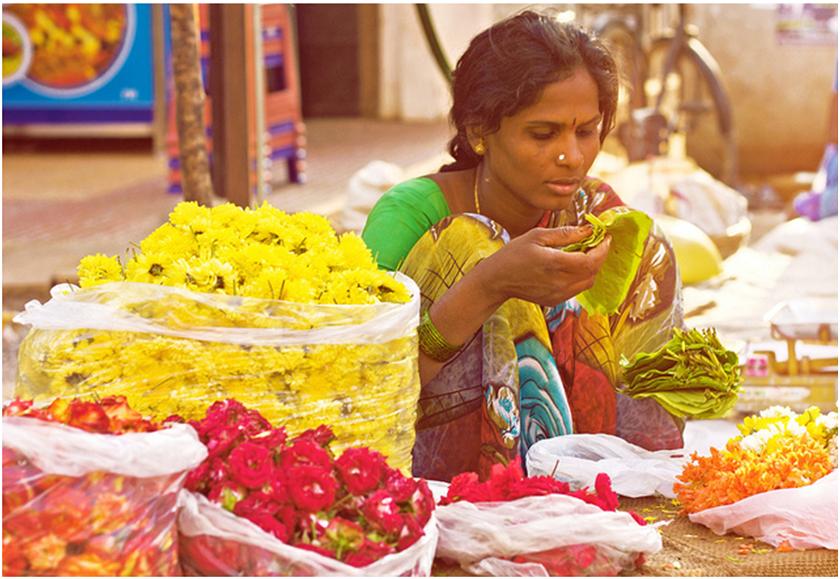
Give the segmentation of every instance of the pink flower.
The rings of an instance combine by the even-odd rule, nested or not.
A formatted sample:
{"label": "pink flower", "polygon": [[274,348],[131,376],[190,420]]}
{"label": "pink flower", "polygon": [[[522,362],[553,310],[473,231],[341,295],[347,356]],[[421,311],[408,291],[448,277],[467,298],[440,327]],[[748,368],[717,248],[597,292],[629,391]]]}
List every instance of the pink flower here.
{"label": "pink flower", "polygon": [[511,500],[529,496],[540,496],[552,494],[565,494],[569,492],[569,484],[559,481],[549,476],[536,476],[523,479],[514,483],[509,490],[508,499]]}
{"label": "pink flower", "polygon": [[463,500],[465,494],[470,493],[472,488],[480,484],[478,474],[474,472],[465,472],[459,474],[452,478],[448,490],[447,495],[441,499],[440,504],[445,505],[450,504],[459,500]]}
{"label": "pink flower", "polygon": [[322,469],[330,470],[332,467],[332,461],[330,455],[314,441],[309,439],[299,440],[283,450],[280,456],[280,464],[282,468],[288,470],[297,466],[316,466]]}
{"label": "pink flower", "polygon": [[230,472],[228,464],[222,459],[217,457],[215,458],[208,458],[205,462],[209,461],[209,469],[207,474],[210,484],[221,482],[230,478]]}
{"label": "pink flower", "polygon": [[251,437],[249,441],[264,447],[278,455],[284,447],[287,437],[287,433],[283,427],[275,429],[265,430]]}
{"label": "pink flower", "polygon": [[341,479],[351,494],[359,496],[379,487],[386,464],[383,455],[367,448],[348,448],[335,462],[335,466]]}
{"label": "pink flower", "polygon": [[285,471],[280,467],[275,467],[272,471],[270,479],[267,486],[269,493],[276,502],[283,503],[289,501],[288,485]]}
{"label": "pink flower", "polygon": [[221,425],[207,432],[203,440],[208,451],[208,456],[212,458],[224,456],[232,447],[242,439],[242,436],[239,427],[228,425]]}
{"label": "pink flower", "polygon": [[326,548],[322,546],[306,543],[294,543],[293,545],[298,548],[314,552],[326,557],[334,559],[336,558],[335,553]]}
{"label": "pink flower", "polygon": [[518,459],[513,459],[506,467],[500,464],[494,464],[491,468],[491,474],[488,481],[493,500],[499,501],[508,500],[509,496],[514,485],[525,477]]}
{"label": "pink flower", "polygon": [[298,508],[307,512],[315,512],[327,509],[333,504],[338,487],[338,483],[330,471],[316,466],[307,465],[305,466],[295,466],[288,471],[287,476],[289,495],[292,501]]}
{"label": "pink flower", "polygon": [[395,552],[394,547],[383,542],[376,542],[366,539],[361,547],[356,551],[348,555],[344,561],[347,564],[358,568],[367,566],[377,561],[390,554]]}
{"label": "pink flower", "polygon": [[362,505],[361,512],[369,524],[374,528],[390,535],[394,535],[398,534],[404,525],[403,518],[400,513],[399,507],[392,497],[384,490],[378,490],[371,495]]}
{"label": "pink flower", "polygon": [[264,447],[250,442],[246,442],[238,446],[231,451],[229,458],[229,469],[233,479],[251,489],[256,489],[261,487],[270,480],[274,467],[270,451]]}

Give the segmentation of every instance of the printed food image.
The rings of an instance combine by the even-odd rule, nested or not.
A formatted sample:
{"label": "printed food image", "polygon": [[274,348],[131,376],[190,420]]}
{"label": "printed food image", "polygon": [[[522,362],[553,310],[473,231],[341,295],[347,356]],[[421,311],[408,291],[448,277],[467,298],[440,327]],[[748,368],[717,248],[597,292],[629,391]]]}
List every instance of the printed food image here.
{"label": "printed food image", "polygon": [[[59,89],[74,88],[91,82],[106,71],[118,55],[125,35],[127,19],[127,6],[120,4],[21,4],[5,6],[5,10],[17,16],[26,26],[33,46],[33,60],[27,75],[30,79],[42,85]],[[4,76],[6,73],[6,28],[4,24]]]}
{"label": "printed food image", "polygon": [[2,37],[2,70],[3,78],[9,77],[19,69],[23,60],[23,40],[17,30],[10,24],[3,22]]}

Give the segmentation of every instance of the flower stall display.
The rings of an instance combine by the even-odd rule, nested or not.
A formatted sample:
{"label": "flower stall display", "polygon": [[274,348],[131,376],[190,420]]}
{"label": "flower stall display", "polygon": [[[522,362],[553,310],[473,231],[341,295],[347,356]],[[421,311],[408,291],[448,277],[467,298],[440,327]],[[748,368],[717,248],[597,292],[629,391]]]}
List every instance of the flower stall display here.
{"label": "flower stall display", "polygon": [[706,525],[719,534],[734,532],[755,537],[776,546],[786,542],[793,548],[810,548],[821,547],[837,549],[837,412],[821,414],[818,408],[812,407],[800,415],[787,408],[775,406],[747,418],[738,426],[741,434],[729,440],[723,450],[712,448],[710,457],[693,455],[677,479],[674,489],[680,502],[692,521]]}
{"label": "flower stall display", "polygon": [[192,423],[208,450],[208,458],[188,476],[179,518],[181,563],[185,573],[200,575],[274,576],[279,575],[429,575],[437,538],[433,497],[425,481],[408,478],[387,465],[384,455],[365,447],[348,447],[336,459],[329,447],[334,438],[331,428],[322,425],[290,439],[284,428],[273,428],[260,414],[231,399],[211,406],[203,420]]}
{"label": "flower stall display", "polygon": [[506,467],[495,465],[487,481],[481,482],[475,473],[463,473],[453,478],[436,512],[440,533],[437,556],[442,559],[456,562],[468,573],[479,575],[525,576],[547,575],[564,576],[598,576],[611,575],[640,566],[645,555],[659,551],[662,547],[660,534],[636,514],[617,511],[618,502],[607,475],[598,475],[593,491],[586,488],[573,490],[565,483],[548,476],[525,477],[517,462]]}
{"label": "flower stall display", "polygon": [[177,498],[187,474],[206,457],[207,452],[190,426],[180,424],[163,427],[146,419],[127,405],[124,398],[107,398],[98,402],[58,399],[47,408],[35,408],[30,401],[13,401],[3,411],[3,575],[159,576],[179,574],[176,517]]}
{"label": "flower stall display", "polygon": [[64,285],[53,288],[51,300],[44,304],[30,303],[16,321],[33,327],[20,346],[16,394],[41,400],[55,397],[124,395],[137,410],[161,420],[172,413],[198,419],[213,401],[235,397],[274,423],[282,423],[295,434],[323,423],[334,424],[337,450],[362,443],[387,455],[392,466],[410,472],[419,384],[416,329],[419,317],[419,289],[408,277],[379,270],[369,250],[356,234],[337,235],[324,217],[303,213],[288,215],[268,205],[251,210],[227,204],[210,209],[191,203],[179,203],[164,224],[142,241],[128,260],[98,255],[83,258],[79,266],[80,288]]}

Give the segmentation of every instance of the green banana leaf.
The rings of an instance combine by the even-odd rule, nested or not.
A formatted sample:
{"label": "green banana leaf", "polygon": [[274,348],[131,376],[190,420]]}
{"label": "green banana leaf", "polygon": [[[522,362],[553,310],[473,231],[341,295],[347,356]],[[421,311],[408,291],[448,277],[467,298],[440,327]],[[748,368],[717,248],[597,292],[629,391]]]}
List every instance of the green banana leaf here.
{"label": "green banana leaf", "polygon": [[737,354],[727,349],[722,345],[713,329],[684,331],[674,327],[672,339],[657,351],[649,353],[637,353],[632,361],[622,356],[620,362],[623,372],[624,394],[634,398],[653,398],[671,414],[679,417],[712,418],[721,417],[732,409],[738,398],[742,381]]}

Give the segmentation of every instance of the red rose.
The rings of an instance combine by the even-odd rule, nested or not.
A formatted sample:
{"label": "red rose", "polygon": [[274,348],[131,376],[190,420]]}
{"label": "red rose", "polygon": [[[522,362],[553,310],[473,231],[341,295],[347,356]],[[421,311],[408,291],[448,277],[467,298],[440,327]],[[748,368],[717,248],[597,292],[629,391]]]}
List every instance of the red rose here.
{"label": "red rose", "polygon": [[385,479],[385,488],[397,503],[402,503],[410,500],[416,489],[418,484],[416,480],[412,478],[404,476],[399,470],[386,468],[387,473]]}
{"label": "red rose", "polygon": [[249,441],[264,447],[275,453],[279,454],[284,447],[287,438],[287,434],[285,428],[281,427],[276,429],[265,430],[250,437]]}
{"label": "red rose", "polygon": [[424,534],[422,526],[411,516],[407,516],[404,518],[405,524],[400,533],[397,545],[397,550],[402,551],[409,547],[418,541]]}
{"label": "red rose", "polygon": [[332,466],[332,461],[329,454],[313,440],[307,439],[299,440],[283,450],[280,456],[280,464],[282,468],[288,470],[297,466],[316,466],[322,469],[331,470]]}
{"label": "red rose", "polygon": [[244,517],[258,526],[265,531],[273,535],[281,541],[287,544],[291,537],[291,530],[286,527],[283,523],[272,515],[264,512],[256,511],[249,511]]}
{"label": "red rose", "polygon": [[232,450],[228,458],[229,470],[233,479],[247,487],[253,489],[260,488],[270,480],[274,467],[270,451],[265,447],[252,443],[246,442]]}
{"label": "red rose", "polygon": [[223,456],[242,439],[242,435],[238,426],[221,425],[209,431],[208,430],[202,440],[207,448],[209,458],[218,457]]}
{"label": "red rose", "polygon": [[308,512],[315,512],[327,509],[333,504],[338,487],[338,483],[330,471],[316,466],[307,465],[293,467],[287,472],[288,489],[291,500],[299,508]]}
{"label": "red rose", "polygon": [[417,482],[417,486],[415,491],[410,498],[410,505],[411,511],[415,516],[419,525],[422,527],[428,522],[435,507],[434,497],[426,481],[421,479]]}
{"label": "red rose", "polygon": [[341,479],[351,494],[358,496],[362,495],[379,487],[386,464],[384,456],[377,452],[366,448],[348,448],[335,462],[335,467]]}
{"label": "red rose", "polygon": [[249,514],[258,513],[273,515],[279,510],[281,505],[273,500],[271,496],[265,493],[259,492],[253,492],[235,504],[233,511],[235,515],[247,518]]}
{"label": "red rose", "polygon": [[[181,415],[173,414],[168,417],[161,422],[165,425],[176,423],[180,423],[182,424],[187,422]],[[193,420],[188,423],[192,424]]]}
{"label": "red rose", "polygon": [[222,458],[213,458],[211,459],[206,459],[205,462],[209,462],[209,468],[207,476],[210,483],[217,483],[226,480],[230,477],[230,471],[229,466]]}
{"label": "red rose", "polygon": [[184,485],[186,489],[192,492],[203,492],[207,489],[207,485],[209,477],[210,468],[208,460],[204,460],[200,465],[188,473]]}
{"label": "red rose", "polygon": [[257,410],[246,410],[240,417],[236,423],[240,426],[245,434],[249,436],[254,436],[271,429],[271,425]]}
{"label": "red rose", "polygon": [[362,504],[361,513],[372,527],[385,533],[390,535],[394,535],[398,534],[404,525],[403,517],[401,516],[399,507],[392,497],[384,490],[379,490],[374,493]]}
{"label": "red rose", "polygon": [[289,501],[288,485],[285,471],[279,467],[275,467],[272,471],[270,479],[267,485],[268,489],[267,491],[276,502],[283,503]]}
{"label": "red rose", "polygon": [[316,428],[307,430],[296,437],[293,442],[304,440],[311,440],[321,447],[326,448],[331,441],[335,439],[335,435],[330,427],[326,425],[321,425]]}
{"label": "red rose", "polygon": [[382,542],[376,542],[366,539],[361,547],[356,551],[348,555],[343,561],[347,564],[358,568],[367,566],[381,559],[390,554],[396,552],[392,546]]}

